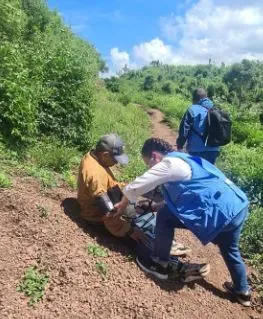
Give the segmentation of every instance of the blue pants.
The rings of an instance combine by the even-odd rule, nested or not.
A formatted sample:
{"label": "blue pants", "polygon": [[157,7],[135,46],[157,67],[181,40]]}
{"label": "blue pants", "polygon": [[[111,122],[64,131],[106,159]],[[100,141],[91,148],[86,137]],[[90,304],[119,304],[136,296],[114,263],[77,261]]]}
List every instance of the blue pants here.
{"label": "blue pants", "polygon": [[[249,289],[247,278],[245,265],[240,254],[239,247],[239,241],[242,228],[247,215],[248,209],[246,208],[239,213],[222,231],[213,241],[213,243],[218,245],[224,260],[230,273],[236,292],[247,292]],[[157,215],[156,226],[156,236],[153,253],[153,256],[158,258],[163,261],[168,261],[174,235],[175,228],[186,228],[174,214],[169,209],[166,204],[162,209],[160,209]]]}
{"label": "blue pants", "polygon": [[197,156],[205,159],[210,162],[210,163],[215,164],[216,160],[219,155],[219,151],[211,151],[207,152],[189,152],[189,154],[193,156]]}

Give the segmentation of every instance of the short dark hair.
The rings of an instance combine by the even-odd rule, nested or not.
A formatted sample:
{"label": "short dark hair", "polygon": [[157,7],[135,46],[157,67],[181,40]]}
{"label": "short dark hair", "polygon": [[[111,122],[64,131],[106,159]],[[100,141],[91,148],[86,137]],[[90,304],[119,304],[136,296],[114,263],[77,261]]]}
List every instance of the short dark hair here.
{"label": "short dark hair", "polygon": [[195,103],[200,101],[200,99],[205,98],[207,97],[207,93],[205,89],[201,88],[197,88],[193,91],[192,98],[193,102]]}
{"label": "short dark hair", "polygon": [[155,151],[160,152],[160,153],[165,155],[169,153],[170,152],[174,151],[174,149],[172,145],[164,140],[159,138],[148,138],[150,139],[146,140],[141,150],[141,152],[142,156],[151,157],[153,151]]}

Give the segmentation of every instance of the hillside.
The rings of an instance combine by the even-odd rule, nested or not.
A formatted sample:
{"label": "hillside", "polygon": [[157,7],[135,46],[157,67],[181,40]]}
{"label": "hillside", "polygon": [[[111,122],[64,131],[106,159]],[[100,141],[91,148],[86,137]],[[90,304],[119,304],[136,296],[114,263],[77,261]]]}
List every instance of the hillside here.
{"label": "hillside", "polygon": [[[193,248],[190,260],[194,262],[210,261],[212,268],[207,280],[188,285],[183,285],[178,282],[169,281],[165,282],[156,280],[144,274],[136,265],[129,251],[115,239],[93,227],[89,226],[78,217],[76,205],[74,201],[76,193],[64,187],[42,190],[39,184],[34,180],[23,177],[14,179],[13,189],[0,191],[1,212],[1,242],[0,281],[4,288],[1,295],[1,305],[0,309],[2,317],[27,318],[150,318],[213,318],[218,319],[247,318],[260,319],[262,314],[258,297],[254,294],[252,309],[245,309],[228,299],[229,295],[222,289],[222,284],[228,277],[228,273],[221,257],[216,247],[211,245],[205,248],[187,231],[178,231],[178,239]],[[46,288],[43,301],[33,307],[27,306],[28,298],[14,290],[21,280],[22,273],[30,266],[34,266],[49,274],[49,282]],[[174,133],[166,126],[160,122],[162,115],[153,109],[151,113],[154,136],[165,136],[171,143],[174,139]],[[97,243],[108,250],[106,257],[96,257],[89,254],[87,248]],[[101,273],[96,267],[98,263],[103,264],[105,272]],[[45,207],[47,213],[44,217],[38,207]],[[64,213],[61,202],[68,213]]]}
{"label": "hillside", "polygon": [[[0,233],[0,318],[157,318],[249,318],[258,319],[262,317],[263,267],[263,213],[262,206],[263,168],[261,164],[263,152],[262,112],[263,98],[263,63],[245,60],[231,66],[180,66],[162,65],[157,60],[139,70],[124,70],[121,76],[103,80],[99,73],[107,68],[99,53],[91,43],[80,38],[65,24],[60,14],[49,9],[44,0],[0,0],[0,164]],[[242,236],[242,250],[247,262],[253,286],[253,308],[245,309],[230,299],[221,286],[228,274],[216,248],[211,245],[205,250],[187,231],[179,231],[179,240],[192,247],[192,254],[186,261],[211,262],[212,270],[207,280],[187,286],[173,281],[161,282],[147,276],[137,267],[132,254],[114,238],[87,225],[79,217],[75,206],[78,166],[82,156],[94,146],[99,136],[111,132],[116,132],[124,139],[130,160],[128,167],[115,169],[118,180],[128,182],[146,170],[140,155],[141,144],[151,135],[162,137],[174,144],[179,121],[190,102],[191,90],[197,86],[205,86],[213,100],[231,113],[234,124],[233,143],[222,150],[219,166],[248,193],[251,201],[251,213]]]}

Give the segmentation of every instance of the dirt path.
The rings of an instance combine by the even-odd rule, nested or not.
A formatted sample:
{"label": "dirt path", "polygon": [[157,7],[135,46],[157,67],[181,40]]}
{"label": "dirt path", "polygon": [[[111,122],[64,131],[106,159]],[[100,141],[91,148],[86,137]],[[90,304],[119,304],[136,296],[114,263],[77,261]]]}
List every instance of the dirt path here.
{"label": "dirt path", "polygon": [[[175,319],[200,319],[228,319],[263,318],[262,314],[251,309],[247,310],[229,300],[221,287],[223,281],[227,279],[228,275],[222,260],[219,256],[216,248],[212,246],[204,248],[187,232],[178,232],[178,239],[191,247],[193,252],[190,260],[199,262],[210,261],[213,269],[206,282],[197,283],[190,286],[183,286],[176,282],[168,282],[156,281],[148,277],[132,262],[126,256],[129,252],[113,238],[85,225],[78,217],[66,215],[60,206],[62,200],[69,197],[76,197],[75,193],[63,188],[46,191],[41,191],[38,184],[34,180],[27,178],[17,178],[12,189],[0,191],[0,319],[61,319],[95,319],[99,318],[118,319]],[[49,272],[50,278],[43,301],[34,308],[27,306],[27,299],[23,294],[16,292],[16,288],[22,276],[25,269],[31,265],[35,265]],[[109,258],[98,258],[108,265],[107,279],[103,280],[95,269],[96,260],[85,252],[86,244],[97,242],[109,248]],[[165,138],[173,143],[175,139],[174,133],[168,128],[160,123],[161,115],[157,110],[153,110],[152,116],[154,135]],[[48,214],[47,218],[40,218],[37,205],[43,205],[47,208]]]}
{"label": "dirt path", "polygon": [[177,136],[177,133],[168,127],[164,122],[164,117],[163,113],[156,109],[151,109],[146,113],[148,113],[151,119],[152,125],[152,134],[153,136],[161,138],[167,141],[173,145],[175,145]]}

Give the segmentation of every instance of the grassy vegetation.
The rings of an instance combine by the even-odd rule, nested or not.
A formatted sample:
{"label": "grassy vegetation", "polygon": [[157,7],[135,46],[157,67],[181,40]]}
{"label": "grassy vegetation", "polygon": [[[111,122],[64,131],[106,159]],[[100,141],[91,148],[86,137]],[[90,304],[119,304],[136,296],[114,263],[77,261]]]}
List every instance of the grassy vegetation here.
{"label": "grassy vegetation", "polygon": [[37,205],[37,210],[38,208],[40,218],[47,218],[49,214],[48,210],[45,206],[41,205]]}
{"label": "grassy vegetation", "polygon": [[[141,174],[145,169],[140,154],[141,145],[150,134],[150,122],[143,109],[133,103],[141,104],[145,107],[155,107],[164,112],[166,121],[177,130],[180,120],[190,102],[192,89],[198,86],[206,87],[210,96],[216,103],[225,107],[231,113],[234,120],[233,135],[233,142],[223,149],[218,165],[242,188],[248,193],[252,204],[251,212],[243,233],[242,242],[242,251],[259,270],[263,277],[263,223],[262,197],[263,179],[262,157],[263,153],[262,109],[263,103],[263,62],[245,60],[228,67],[224,66],[218,67],[213,65],[179,66],[162,65],[157,61],[153,61],[150,66],[138,70],[126,72],[119,78],[113,78],[105,81],[108,91],[103,86],[97,75],[106,66],[92,45],[76,37],[64,23],[57,13],[50,11],[43,0],[10,0],[10,6],[5,0],[0,0],[0,13],[2,21],[0,25],[0,56],[1,62],[0,75],[1,87],[0,120],[1,124],[0,139],[0,188],[8,188],[12,186],[12,179],[18,176],[32,176],[38,180],[42,188],[54,188],[65,182],[73,191],[77,186],[77,168],[83,154],[91,149],[101,135],[112,132],[119,134],[125,142],[130,161],[128,166],[116,170],[117,178],[126,182]],[[48,281],[48,276],[31,267],[27,270],[18,290],[23,291],[30,297],[30,303],[33,304],[42,298],[45,285]],[[95,269],[106,279],[108,269],[105,263],[97,261]],[[101,257],[105,254],[100,247],[91,247],[87,250],[95,256]],[[49,215],[45,207],[37,206],[41,218],[45,218]]]}
{"label": "grassy vegetation", "polygon": [[171,127],[178,129],[180,122],[181,117],[183,116],[184,112],[189,104],[189,102],[180,95],[161,95],[155,92],[141,92],[140,94],[136,93],[132,97],[133,101],[147,107],[157,108],[163,112],[166,118],[164,118]]}
{"label": "grassy vegetation", "polygon": [[106,280],[108,275],[109,269],[106,263],[101,261],[97,261],[99,262],[96,262],[95,267],[96,270],[100,275],[103,280]]}
{"label": "grassy vegetation", "polygon": [[263,122],[263,98],[261,70],[263,69],[263,63],[245,60],[228,67],[223,65],[219,67],[212,65],[183,66],[163,65],[157,61],[153,61],[150,65],[138,70],[126,71],[120,78],[114,77],[105,81],[108,89],[123,98],[129,99],[146,107],[155,107],[164,112],[166,120],[171,127],[177,130],[181,119],[191,102],[191,93],[194,88],[202,86],[207,89],[209,97],[219,106],[225,109],[231,114],[233,122],[233,143],[223,148],[217,164],[228,176],[248,194],[251,205],[250,214],[245,226],[242,237],[242,252],[251,263],[259,270],[261,286],[263,291],[263,270],[262,266],[263,254],[262,244],[263,238],[263,229],[262,225],[263,217],[262,205],[263,201],[262,193],[263,187],[263,168],[262,164],[263,150],[263,132],[262,128]]}
{"label": "grassy vegetation", "polygon": [[12,183],[10,179],[5,173],[1,172],[0,173],[0,188],[10,188],[12,185]]}
{"label": "grassy vegetation", "polygon": [[263,167],[260,163],[263,155],[263,147],[252,148],[248,148],[243,145],[231,143],[231,144],[223,148],[218,163],[219,167],[242,188],[248,194],[250,199],[253,204],[262,205],[263,178]]}
{"label": "grassy vegetation", "polygon": [[97,139],[102,135],[112,132],[119,134],[122,137],[126,144],[127,153],[129,154],[130,162],[127,167],[120,167],[115,171],[120,179],[126,181],[130,180],[139,174],[144,170],[144,165],[140,156],[140,149],[145,139],[149,137],[150,131],[150,125],[149,120],[142,109],[131,104],[125,105],[120,103],[115,95],[106,91],[100,86],[100,92],[97,96],[94,112],[94,122],[91,137],[91,145],[87,145],[86,150],[81,152],[75,147],[66,145],[53,138],[48,138],[40,139],[31,146],[23,149],[23,152],[16,151],[9,148],[2,142],[0,142],[0,160],[3,172],[0,173],[0,187],[6,188],[12,185],[9,175],[31,176],[37,179],[43,189],[48,188],[53,188],[59,186],[62,182],[67,184],[72,190],[76,190],[77,186],[77,171],[81,158],[85,152],[88,152],[92,146],[95,146]]}
{"label": "grassy vegetation", "polygon": [[1,62],[0,77],[1,86],[0,90],[1,98],[0,111],[1,133],[4,137],[6,143],[14,147],[14,145],[22,147],[30,145],[43,136],[54,136],[63,143],[84,147],[90,143],[90,132],[93,115],[92,110],[94,103],[95,86],[99,71],[103,69],[104,63],[95,49],[91,44],[78,38],[63,21],[57,12],[50,11],[45,0],[0,0],[0,13],[1,17],[0,32],[0,58]]}
{"label": "grassy vegetation", "polygon": [[259,289],[262,299],[263,297],[263,243],[262,238],[263,220],[262,215],[263,217],[263,208],[258,206],[252,206],[250,211],[250,215],[248,220],[246,223],[242,233],[241,242],[241,247],[242,251],[248,262],[258,270],[259,277],[254,278],[253,276],[252,281]]}
{"label": "grassy vegetation", "polygon": [[[250,215],[246,223],[242,234],[241,247],[243,253],[247,259],[259,272],[259,277],[255,282],[263,295],[263,238],[263,212],[262,207],[263,199],[262,195],[263,187],[263,166],[261,165],[263,156],[263,151],[260,124],[251,122],[246,126],[240,121],[234,122],[234,143],[222,148],[222,152],[218,161],[218,165],[226,174],[229,177],[247,193],[250,199],[251,203]],[[173,129],[178,129],[181,118],[189,103],[179,95],[171,96],[166,97],[155,93],[148,95],[152,98],[144,99],[147,94],[142,93],[141,98],[135,98],[140,103],[153,107],[156,107],[165,113],[165,118]]]}
{"label": "grassy vegetation", "polygon": [[71,171],[67,171],[63,173],[63,178],[66,183],[70,188],[71,190],[76,191],[77,189],[77,177],[75,173]]}
{"label": "grassy vegetation", "polygon": [[117,171],[118,178],[123,181],[128,181],[142,173],[145,169],[145,165],[144,165],[140,155],[140,150],[144,142],[150,135],[150,122],[143,109],[132,104],[125,105],[120,103],[116,95],[103,90],[99,95],[97,99],[96,106],[94,110],[94,122],[92,134],[93,146],[101,135],[113,132],[119,134],[123,139],[126,145],[126,150],[129,155],[130,162],[128,166],[124,167]]}
{"label": "grassy vegetation", "polygon": [[[105,248],[97,244],[87,244],[85,248],[85,249],[89,255],[94,257],[97,259],[103,258],[107,258],[109,255],[108,249]],[[96,260],[94,268],[95,268],[96,272],[100,275],[103,280],[106,280],[109,273],[109,268],[105,261],[100,260]]]}
{"label": "grassy vegetation", "polygon": [[47,284],[49,280],[49,276],[45,273],[41,273],[36,267],[31,267],[26,270],[22,279],[20,283],[17,288],[17,292],[22,292],[27,296],[29,297],[29,302],[27,303],[31,306],[33,306],[42,299],[44,295],[45,287]]}
{"label": "grassy vegetation", "polygon": [[108,257],[108,250],[104,248],[97,244],[87,244],[86,249],[86,250],[88,253],[88,254],[93,256],[94,257]]}

